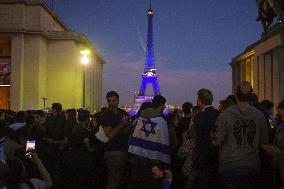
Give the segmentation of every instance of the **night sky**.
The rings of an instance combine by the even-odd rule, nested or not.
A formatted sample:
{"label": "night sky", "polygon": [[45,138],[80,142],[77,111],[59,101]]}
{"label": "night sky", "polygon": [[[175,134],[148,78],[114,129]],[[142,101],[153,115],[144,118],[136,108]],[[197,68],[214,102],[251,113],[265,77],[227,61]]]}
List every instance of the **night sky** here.
{"label": "night sky", "polygon": [[[186,101],[196,102],[196,93],[199,88],[208,88],[213,91],[215,103],[229,95],[231,91],[231,69],[229,65],[230,60],[241,52],[251,43],[260,38],[262,30],[260,23],[256,22],[257,12],[256,0],[153,0],[152,6],[155,13],[154,22],[154,43],[156,64],[161,92],[168,100],[170,104],[180,105]],[[141,77],[144,68],[147,25],[147,19],[146,12],[149,5],[147,0],[54,0],[54,10],[72,30],[83,33],[89,38],[104,57],[107,63],[104,68],[104,94],[111,89],[119,92],[121,96],[121,105],[132,104],[133,92],[140,89]],[[152,90],[148,87],[148,94],[152,94]],[[46,0],[49,4],[51,0]]]}

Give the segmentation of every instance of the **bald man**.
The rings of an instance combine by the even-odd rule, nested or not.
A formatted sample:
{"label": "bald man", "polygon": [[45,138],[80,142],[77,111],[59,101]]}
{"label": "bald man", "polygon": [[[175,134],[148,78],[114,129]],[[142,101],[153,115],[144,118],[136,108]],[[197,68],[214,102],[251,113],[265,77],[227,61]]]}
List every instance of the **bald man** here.
{"label": "bald man", "polygon": [[258,184],[260,165],[259,147],[264,144],[268,144],[268,134],[265,117],[262,112],[261,112],[249,104],[253,93],[252,85],[248,82],[242,82],[237,88],[236,96],[237,98],[237,105],[231,107],[222,112],[216,122],[216,127],[212,134],[213,138],[213,144],[219,147],[220,152],[219,163],[219,171],[222,175],[224,188],[229,189],[240,189],[245,188],[256,189]]}

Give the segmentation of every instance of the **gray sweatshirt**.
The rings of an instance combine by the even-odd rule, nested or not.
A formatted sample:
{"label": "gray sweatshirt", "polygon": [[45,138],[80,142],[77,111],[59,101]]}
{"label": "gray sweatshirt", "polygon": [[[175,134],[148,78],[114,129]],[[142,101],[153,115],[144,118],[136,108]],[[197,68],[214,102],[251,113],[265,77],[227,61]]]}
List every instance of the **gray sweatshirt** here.
{"label": "gray sweatshirt", "polygon": [[259,146],[263,144],[268,144],[268,134],[265,117],[264,117],[263,113],[258,110],[250,105],[244,106],[234,106],[222,112],[216,122],[216,128],[212,135],[213,144],[220,147],[219,162],[219,172],[225,171],[239,167],[248,167],[256,169],[260,169]]}

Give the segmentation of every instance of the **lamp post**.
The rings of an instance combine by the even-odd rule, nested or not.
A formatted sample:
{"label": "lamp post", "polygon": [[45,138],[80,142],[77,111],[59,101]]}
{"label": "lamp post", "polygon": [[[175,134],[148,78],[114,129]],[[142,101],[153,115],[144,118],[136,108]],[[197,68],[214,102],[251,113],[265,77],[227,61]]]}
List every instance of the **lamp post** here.
{"label": "lamp post", "polygon": [[81,57],[81,63],[84,67],[83,78],[83,108],[87,107],[86,106],[86,67],[89,63],[90,61],[89,54],[90,56],[90,51],[87,49],[80,51]]}

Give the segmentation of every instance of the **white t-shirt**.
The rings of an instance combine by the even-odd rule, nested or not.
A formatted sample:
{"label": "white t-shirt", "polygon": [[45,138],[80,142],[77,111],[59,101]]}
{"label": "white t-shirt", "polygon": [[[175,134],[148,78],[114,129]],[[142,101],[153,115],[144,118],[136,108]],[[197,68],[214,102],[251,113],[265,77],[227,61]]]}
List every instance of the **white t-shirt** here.
{"label": "white t-shirt", "polygon": [[[41,180],[36,178],[32,178],[31,180],[30,178],[30,181],[33,185],[35,189],[44,189],[45,187],[45,182]],[[20,185],[20,189],[30,189],[28,185],[25,183],[21,183]],[[7,189],[7,187],[5,186],[0,189]]]}

